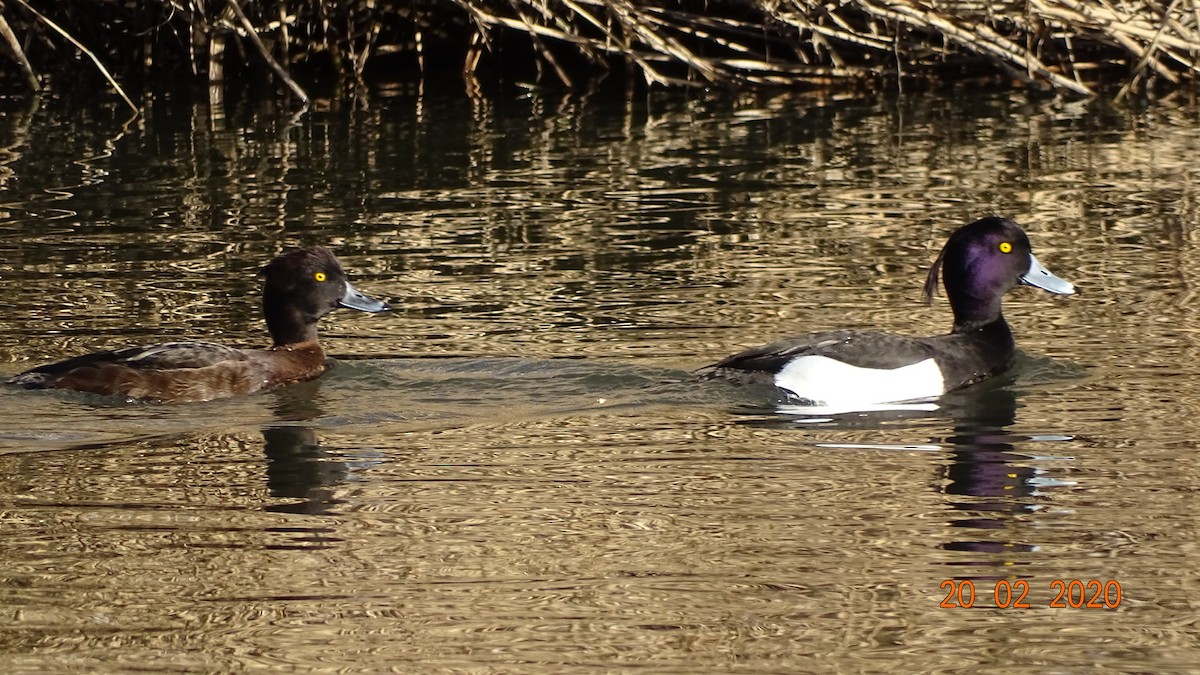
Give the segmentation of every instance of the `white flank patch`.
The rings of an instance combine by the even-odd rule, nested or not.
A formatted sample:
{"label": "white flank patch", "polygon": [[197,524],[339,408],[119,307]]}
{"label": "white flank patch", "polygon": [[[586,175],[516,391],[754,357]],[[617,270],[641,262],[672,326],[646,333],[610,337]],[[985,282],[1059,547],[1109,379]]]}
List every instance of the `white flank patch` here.
{"label": "white flank patch", "polygon": [[775,385],[799,398],[820,405],[842,408],[934,398],[944,393],[944,381],[934,360],[930,358],[910,365],[894,369],[875,369],[858,367],[824,356],[803,356],[789,362],[774,378]]}
{"label": "white flank patch", "polygon": [[801,416],[805,418],[796,421],[806,423],[816,423],[833,421],[833,416],[852,413],[890,412],[894,411],[905,412],[929,412],[938,410],[940,406],[934,402],[916,403],[896,402],[892,403],[848,403],[840,405],[798,405],[784,404],[775,406],[775,412],[785,415]]}
{"label": "white flank patch", "polygon": [[941,446],[925,444],[909,445],[877,444],[817,444],[817,447],[844,449],[859,449],[893,451],[910,451],[933,452],[940,452],[944,450]]}

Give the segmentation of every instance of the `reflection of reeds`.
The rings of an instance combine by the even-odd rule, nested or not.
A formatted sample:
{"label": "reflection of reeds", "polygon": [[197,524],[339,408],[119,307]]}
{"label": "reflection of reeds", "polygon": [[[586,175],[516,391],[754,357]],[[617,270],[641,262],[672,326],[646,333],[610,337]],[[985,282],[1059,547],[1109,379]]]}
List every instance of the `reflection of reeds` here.
{"label": "reflection of reeds", "polygon": [[[1158,80],[1174,84],[1200,73],[1200,2],[1193,0],[1132,0],[1120,3],[1084,0],[922,2],[918,0],[759,0],[752,2],[721,0],[430,0],[400,3],[393,0],[259,0],[131,0],[122,4],[100,0],[16,0],[0,12],[0,38],[32,87],[39,79],[34,69],[66,64],[82,52],[120,93],[121,89],[107,68],[127,72],[139,66],[186,70],[211,84],[220,83],[232,58],[263,65],[303,101],[308,97],[291,76],[291,64],[319,60],[349,83],[362,83],[369,62],[389,54],[405,53],[415,76],[426,67],[449,65],[471,76],[485,68],[510,73],[532,66],[569,86],[623,61],[648,83],[671,86],[805,85],[938,77],[953,73],[993,73],[1015,78],[1033,86],[1086,95],[1108,74],[1126,83],[1122,93]],[[516,44],[530,57],[514,61],[508,48]]]}

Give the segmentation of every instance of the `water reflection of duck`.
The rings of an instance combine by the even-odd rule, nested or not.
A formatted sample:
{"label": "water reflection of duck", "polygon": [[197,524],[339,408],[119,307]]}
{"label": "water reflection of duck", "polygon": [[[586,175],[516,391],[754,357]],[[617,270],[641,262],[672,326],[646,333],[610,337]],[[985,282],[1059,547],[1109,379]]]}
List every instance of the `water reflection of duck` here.
{"label": "water reflection of duck", "polygon": [[270,349],[237,349],[210,342],[173,342],[97,352],[34,368],[11,378],[8,382],[30,389],[66,389],[154,402],[194,402],[247,394],[317,377],[326,370],[326,357],[317,339],[317,320],[340,306],[365,312],[379,312],[389,309],[388,304],[362,294],[350,284],[336,257],[324,247],[314,246],[279,255],[264,268],[263,313],[274,344]]}
{"label": "water reflection of duck", "polygon": [[263,428],[264,450],[268,463],[266,478],[269,491],[272,497],[295,500],[284,503],[275,503],[266,507],[267,511],[292,513],[321,514],[337,503],[335,487],[346,480],[349,470],[346,463],[328,458],[314,429],[305,426],[285,425],[268,425]]}
{"label": "water reflection of duck", "polygon": [[705,368],[713,375],[742,380],[769,382],[805,405],[850,406],[930,399],[980,381],[1009,369],[1016,349],[1011,330],[1001,313],[1001,296],[1019,284],[1035,286],[1057,294],[1073,294],[1074,286],[1052,274],[1034,258],[1027,235],[1014,221],[996,217],[987,217],[955,230],[932,265],[925,284],[926,298],[932,298],[940,271],[954,316],[954,326],[950,334],[925,338],[914,338],[884,333],[843,330],[816,333],[788,339],[738,353]]}
{"label": "water reflection of duck", "polygon": [[[1020,539],[1023,535],[1016,529],[1014,516],[1033,512],[1039,508],[1039,482],[1042,477],[1030,453],[1021,451],[1019,447],[1035,438],[1013,432],[1018,405],[1016,395],[1006,386],[993,386],[989,383],[970,395],[947,397],[945,412],[955,419],[954,435],[940,441],[948,446],[947,462],[939,469],[937,483],[946,497],[946,508],[959,513],[948,521],[947,537],[941,547],[947,550],[986,553],[1034,552],[1036,546]],[[976,562],[994,564],[995,560],[985,559]]]}
{"label": "water reflection of duck", "polygon": [[[317,421],[323,414],[320,392],[323,380],[318,379],[273,391],[270,396],[272,410],[277,421],[261,428],[267,462],[265,477],[270,496],[285,500],[270,502],[264,509],[271,512],[317,515],[326,513],[339,502],[336,487],[345,481],[350,471],[347,463],[330,454],[323,448],[315,427]],[[320,527],[292,530],[306,540],[321,541],[327,537]]]}

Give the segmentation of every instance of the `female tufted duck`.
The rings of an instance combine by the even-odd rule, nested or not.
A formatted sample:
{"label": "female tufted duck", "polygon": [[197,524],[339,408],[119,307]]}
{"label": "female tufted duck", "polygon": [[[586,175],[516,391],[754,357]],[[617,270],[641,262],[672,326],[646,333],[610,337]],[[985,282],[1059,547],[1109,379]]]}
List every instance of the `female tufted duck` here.
{"label": "female tufted duck", "polygon": [[1013,361],[1015,342],[1001,311],[1001,296],[1021,283],[1059,294],[1074,294],[1074,285],[1050,273],[1032,254],[1029,239],[1014,221],[990,216],[962,227],[952,234],[929,271],[924,288],[925,299],[932,300],[940,271],[955,320],[951,334],[925,338],[913,338],[884,333],[844,330],[813,333],[740,352],[703,369],[715,376],[772,383],[801,405],[860,410],[872,405],[931,399],[958,388],[970,385],[1007,370]]}
{"label": "female tufted duck", "polygon": [[34,368],[11,378],[8,382],[30,389],[67,389],[148,402],[194,402],[248,394],[317,377],[327,369],[326,359],[317,337],[316,322],[339,306],[372,313],[390,309],[386,303],[366,296],[352,286],[334,255],[324,247],[314,246],[279,255],[264,267],[263,313],[274,344],[270,349],[237,349],[210,342],[172,342],[93,353]]}

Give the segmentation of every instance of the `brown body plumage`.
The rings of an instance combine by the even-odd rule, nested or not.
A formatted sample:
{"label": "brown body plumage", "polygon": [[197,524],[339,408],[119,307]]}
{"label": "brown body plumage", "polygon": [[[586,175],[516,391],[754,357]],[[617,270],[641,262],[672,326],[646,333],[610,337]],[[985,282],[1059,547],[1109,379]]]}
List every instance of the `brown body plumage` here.
{"label": "brown body plumage", "polygon": [[210,342],[174,342],[97,352],[34,368],[11,378],[8,382],[30,389],[65,389],[120,397],[128,400],[181,403],[244,395],[319,377],[327,368],[325,355],[317,339],[316,321],[339,306],[366,312],[385,311],[388,306],[357,291],[346,279],[345,274],[333,254],[323,247],[308,247],[279,256],[264,268],[263,310],[274,345],[266,349],[237,349]]}

